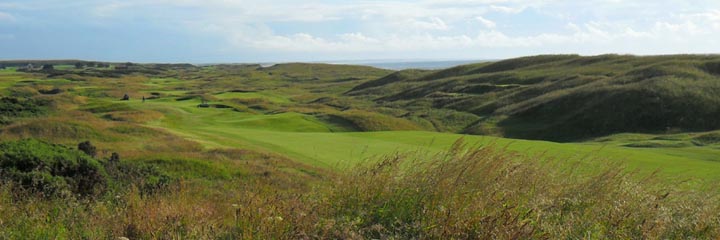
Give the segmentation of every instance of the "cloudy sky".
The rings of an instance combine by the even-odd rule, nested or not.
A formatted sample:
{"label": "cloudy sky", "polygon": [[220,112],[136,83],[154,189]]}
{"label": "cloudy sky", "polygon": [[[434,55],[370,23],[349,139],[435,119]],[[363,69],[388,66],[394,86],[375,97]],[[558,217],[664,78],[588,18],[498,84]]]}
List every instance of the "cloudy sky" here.
{"label": "cloudy sky", "polygon": [[422,0],[415,1],[345,0],[162,0],[0,0],[0,59],[51,59],[67,58],[115,61],[212,63],[217,62],[258,62],[408,59],[441,60],[495,59],[549,53],[575,53],[590,55],[607,53],[652,54],[697,53],[720,53],[720,0],[679,1],[675,0]]}

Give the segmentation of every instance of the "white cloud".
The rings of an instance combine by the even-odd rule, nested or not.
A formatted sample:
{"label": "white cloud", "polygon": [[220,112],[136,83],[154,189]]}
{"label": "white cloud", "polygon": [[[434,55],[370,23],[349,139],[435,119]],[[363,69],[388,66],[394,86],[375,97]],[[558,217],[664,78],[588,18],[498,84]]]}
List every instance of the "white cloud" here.
{"label": "white cloud", "polygon": [[417,29],[436,30],[446,30],[448,29],[448,25],[441,19],[436,17],[433,17],[428,20],[430,21],[425,21],[414,19],[412,19],[408,22],[410,22],[410,26]]}
{"label": "white cloud", "polygon": [[[421,51],[429,49],[450,49],[529,48],[576,46],[580,49],[588,44],[608,47],[608,51],[612,51],[612,46],[626,46],[628,41],[644,41],[662,46],[666,38],[678,42],[698,42],[693,39],[720,37],[720,10],[705,8],[699,11],[667,9],[662,5],[672,0],[661,0],[656,4],[609,0],[568,1],[556,0],[426,0],[410,2],[398,1],[372,1],[332,2],[308,0],[302,3],[286,0],[127,0],[100,4],[96,8],[96,15],[106,17],[119,16],[140,6],[173,7],[184,9],[192,9],[201,13],[181,18],[193,32],[210,33],[226,39],[236,47],[280,51],[306,52],[319,51],[323,52],[394,51]],[[507,19],[494,21],[484,16],[499,14],[517,14],[516,18],[523,22],[523,14],[538,14],[549,19],[568,20],[568,24],[524,34],[505,29],[513,23],[506,23]],[[315,32],[301,28],[277,32],[271,27],[275,23],[310,23],[324,31]],[[325,23],[342,20],[361,26],[350,29],[323,29]],[[481,25],[485,28],[467,28],[463,24]],[[696,5],[718,5],[711,1],[696,3]],[[530,17],[524,21],[536,21]]]}
{"label": "white cloud", "polygon": [[487,28],[491,28],[491,29],[496,27],[496,23],[481,16],[477,16],[476,19],[477,20],[481,23]]}
{"label": "white cloud", "polygon": [[[218,49],[254,50],[258,52],[329,53],[339,54],[365,52],[423,52],[427,51],[481,53],[487,50],[510,49],[530,54],[546,49],[559,49],[563,51],[594,51],[663,52],[688,49],[692,46],[704,46],[706,50],[720,52],[720,47],[712,43],[712,39],[720,39],[720,4],[715,0],[701,0],[688,3],[675,0],[639,1],[603,0],[572,1],[568,0],[429,0],[407,1],[395,0],[379,1],[371,0],[339,1],[307,0],[302,2],[291,0],[125,0],[91,1],[69,3],[81,10],[76,11],[96,18],[122,21],[128,19],[149,24],[158,29],[169,28],[216,39],[227,42],[227,46],[218,46]],[[33,4],[42,0],[26,0]],[[55,7],[65,4],[52,3]],[[4,18],[0,11],[0,22]]]}
{"label": "white cloud", "polygon": [[[580,25],[572,23],[567,24],[570,33],[544,33],[522,36],[513,36],[496,29],[481,30],[473,34],[462,33],[458,34],[442,34],[418,33],[406,35],[393,34],[387,35],[368,35],[362,32],[357,32],[341,34],[335,37],[324,37],[303,33],[284,35],[275,33],[267,27],[244,29],[234,37],[232,43],[237,46],[270,51],[279,51],[321,53],[397,52],[424,51],[448,51],[462,49],[468,52],[477,52],[486,49],[532,49],[545,48],[564,49],[571,46],[577,47],[582,46],[588,47],[585,51],[596,53],[590,46],[598,47],[599,53],[608,52],[624,52],[645,53],[650,50],[642,47],[646,45],[656,45],[665,41],[676,43],[690,42],[694,40],[685,38],[692,34],[704,36],[710,39],[718,33],[710,31],[699,31],[696,23],[685,22],[669,23],[658,23],[653,27],[642,30],[624,24],[609,22],[590,22]],[[666,47],[665,50],[659,49],[655,51],[668,52],[678,48]],[[675,44],[680,50],[684,44]]]}
{"label": "white cloud", "polygon": [[490,8],[492,11],[505,13],[512,14],[516,14],[520,13],[524,11],[526,7],[524,6],[514,8],[505,6],[491,5]]}

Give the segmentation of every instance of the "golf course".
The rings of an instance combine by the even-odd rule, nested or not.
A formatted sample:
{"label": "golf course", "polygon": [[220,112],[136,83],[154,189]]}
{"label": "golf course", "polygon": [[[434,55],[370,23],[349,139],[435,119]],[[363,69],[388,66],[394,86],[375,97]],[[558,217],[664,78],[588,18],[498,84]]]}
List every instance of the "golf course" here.
{"label": "golf course", "polygon": [[0,238],[173,238],[267,239],[356,238],[404,239],[409,238],[513,238],[652,238],[703,238],[720,234],[718,222],[720,165],[720,80],[718,76],[719,56],[692,55],[640,57],[620,55],[582,56],[574,55],[544,55],[464,65],[440,70],[389,70],[365,66],[306,63],[289,63],[266,66],[251,64],[220,64],[216,65],[105,63],[79,61],[33,62],[42,68],[29,69],[26,62],[5,61],[0,72],[0,164],[3,183],[0,193],[0,216],[14,216],[0,220]]}

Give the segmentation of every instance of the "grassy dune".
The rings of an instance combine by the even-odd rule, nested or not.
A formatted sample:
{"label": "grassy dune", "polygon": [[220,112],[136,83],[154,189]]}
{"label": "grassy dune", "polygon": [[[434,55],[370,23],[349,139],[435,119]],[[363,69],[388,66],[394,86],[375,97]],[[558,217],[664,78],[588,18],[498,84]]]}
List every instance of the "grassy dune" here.
{"label": "grassy dune", "polygon": [[[204,239],[283,239],[338,238],[345,239],[556,238],[711,238],[720,235],[717,216],[720,203],[715,183],[720,179],[720,135],[714,128],[695,131],[676,129],[649,133],[640,129],[564,143],[547,141],[504,138],[507,129],[502,124],[512,121],[448,106],[515,98],[520,90],[574,83],[575,79],[556,78],[569,68],[584,74],[618,74],[623,80],[634,73],[628,64],[647,70],[649,62],[657,61],[666,76],[687,73],[709,84],[714,65],[700,72],[669,68],[665,57],[638,60],[631,57],[542,56],[465,66],[437,71],[405,71],[396,73],[367,67],[318,64],[286,64],[269,67],[242,65],[195,66],[138,64],[125,69],[84,69],[64,68],[51,72],[0,71],[0,132],[0,141],[14,150],[0,149],[0,156],[17,156],[12,159],[0,158],[0,167],[13,174],[0,174],[0,238],[40,238],[95,239],[125,237],[136,239],[197,238]],[[69,170],[60,179],[53,171],[77,159],[89,163],[98,174],[90,190],[74,185],[87,180]],[[523,104],[554,102],[544,97],[523,100],[502,109],[521,109]],[[45,161],[32,161],[33,148],[44,149],[41,156],[63,164],[43,165]],[[677,61],[689,61],[691,65],[713,60],[702,57],[679,57]],[[64,192],[56,196],[43,192],[49,185]],[[93,151],[77,150],[84,140],[92,143]],[[561,98],[578,94],[566,89],[552,96]],[[619,73],[606,71],[608,66],[592,64],[618,64]],[[490,135],[463,135],[481,128]],[[512,127],[539,127],[520,122]],[[478,79],[499,82],[477,84]],[[483,93],[498,97],[484,99]],[[129,101],[119,100],[128,93]]]}

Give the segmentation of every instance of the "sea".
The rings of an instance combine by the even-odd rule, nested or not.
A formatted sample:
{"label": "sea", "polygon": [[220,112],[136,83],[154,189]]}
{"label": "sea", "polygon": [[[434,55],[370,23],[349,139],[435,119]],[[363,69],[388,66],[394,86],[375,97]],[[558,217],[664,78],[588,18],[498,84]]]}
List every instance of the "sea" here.
{"label": "sea", "polygon": [[423,69],[430,70],[443,69],[457,66],[462,65],[478,63],[487,62],[493,60],[452,60],[448,61],[404,61],[372,62],[352,62],[347,64],[352,64],[369,66],[386,69],[394,70],[417,69]]}

